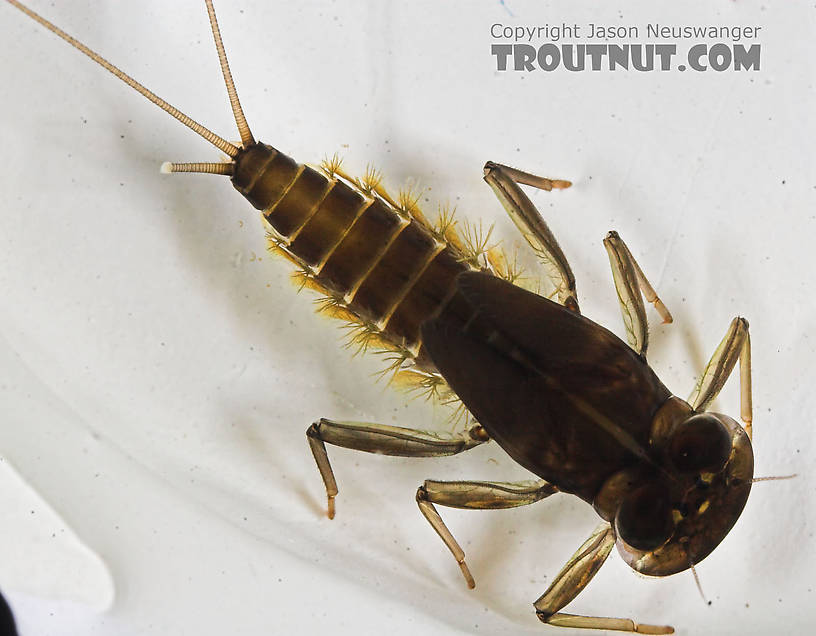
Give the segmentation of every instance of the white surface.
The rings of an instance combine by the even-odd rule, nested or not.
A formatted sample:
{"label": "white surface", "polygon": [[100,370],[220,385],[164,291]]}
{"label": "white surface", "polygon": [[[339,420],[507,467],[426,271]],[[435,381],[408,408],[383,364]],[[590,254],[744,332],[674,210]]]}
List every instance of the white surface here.
{"label": "white surface", "polygon": [[[109,612],[14,591],[2,563],[0,579],[25,634],[371,633],[567,633],[539,625],[530,605],[597,523],[592,510],[566,495],[518,511],[442,512],[467,550],[478,588],[466,591],[454,563],[416,510],[413,492],[422,479],[525,477],[496,447],[445,460],[398,460],[330,449],[341,490],[336,521],[322,517],[323,490],[303,433],[318,415],[426,426],[432,411],[370,381],[377,359],[350,359],[332,323],[313,315],[309,295],[294,293],[285,264],[267,257],[258,215],[221,177],[159,175],[163,160],[212,161],[218,152],[6,5],[1,15],[6,90],[0,122],[7,164],[1,172],[0,452],[80,538],[104,559],[113,576],[116,600]],[[576,182],[569,192],[533,195],[574,266],[584,313],[622,334],[602,238],[613,227],[621,232],[675,316],[674,326],[653,328],[650,358],[666,384],[683,397],[735,314],[750,319],[753,340],[756,475],[800,473],[798,480],[757,485],[736,528],[698,570],[711,606],[703,604],[688,573],[657,581],[637,578],[615,555],[569,610],[674,624],[680,634],[803,633],[813,622],[813,354],[816,173],[812,162],[814,73],[810,58],[815,9],[803,3],[631,1],[623,12],[594,2],[219,3],[219,18],[242,100],[255,135],[305,162],[340,151],[354,173],[373,162],[393,188],[419,177],[432,203],[450,198],[467,217],[494,223],[508,246],[517,237],[480,173],[486,158]],[[757,73],[494,73],[490,51],[490,24],[690,22],[763,26],[763,70]],[[236,138],[201,3],[105,3],[96,1],[34,6],[220,135]],[[736,383],[731,382],[715,406],[736,415]]]}
{"label": "white surface", "polygon": [[112,605],[114,589],[110,574],[99,556],[88,548],[64,523],[56,513],[20,476],[9,463],[0,458],[0,499],[3,503],[3,523],[0,527],[0,562],[2,566],[2,583],[8,589],[55,599],[63,599],[88,605],[94,609],[104,611]]}

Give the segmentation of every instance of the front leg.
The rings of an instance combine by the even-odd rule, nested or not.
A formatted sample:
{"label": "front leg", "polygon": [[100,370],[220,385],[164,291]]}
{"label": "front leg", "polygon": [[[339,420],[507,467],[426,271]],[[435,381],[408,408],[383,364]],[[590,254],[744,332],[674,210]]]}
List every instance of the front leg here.
{"label": "front leg", "polygon": [[570,559],[546,591],[534,604],[538,617],[542,622],[555,626],[621,631],[644,634],[671,634],[675,632],[672,627],[640,624],[630,619],[586,616],[561,613],[560,610],[572,601],[589,583],[608,557],[615,543],[613,528],[607,523],[602,523]]}
{"label": "front leg", "polygon": [[484,178],[494,191],[505,209],[525,239],[545,266],[547,274],[555,287],[559,302],[572,311],[579,313],[575,279],[569,264],[560,246],[543,218],[533,203],[521,189],[518,184],[528,185],[547,191],[566,188],[572,184],[568,181],[544,178],[493,162],[487,162],[484,167]]}
{"label": "front leg", "polygon": [[748,322],[744,318],[738,317],[733,319],[725,336],[716,349],[687,401],[696,410],[705,410],[718,394],[723,387],[738,361],[740,365],[740,394],[741,418],[745,425],[745,430],[750,439],[752,434],[752,399],[751,376],[751,348]]}
{"label": "front leg", "polygon": [[458,454],[489,441],[489,437],[482,427],[477,424],[465,431],[453,434],[404,428],[372,423],[334,421],[322,418],[307,428],[307,438],[326,489],[329,520],[335,517],[335,499],[338,493],[337,483],[325,447],[326,443],[355,450],[386,455],[412,457],[440,457]]}

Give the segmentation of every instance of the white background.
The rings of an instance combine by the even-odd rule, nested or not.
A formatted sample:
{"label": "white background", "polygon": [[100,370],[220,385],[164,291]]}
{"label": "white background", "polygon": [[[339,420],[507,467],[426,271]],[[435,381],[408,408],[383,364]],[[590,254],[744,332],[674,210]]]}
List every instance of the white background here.
{"label": "white background", "polygon": [[[590,507],[565,495],[514,511],[442,513],[466,549],[478,589],[466,590],[455,564],[416,509],[414,491],[424,478],[516,479],[527,475],[493,446],[450,459],[411,461],[329,449],[341,488],[336,521],[323,517],[323,489],[303,432],[319,415],[411,426],[444,426],[444,417],[371,379],[383,363],[372,356],[352,359],[335,324],[312,313],[312,298],[290,286],[287,265],[267,255],[259,215],[220,177],[159,175],[161,161],[217,161],[218,152],[7,5],[0,8],[3,65],[0,273],[0,441],[6,497],[0,584],[15,609],[23,634],[122,634],[417,633],[564,634],[537,622],[531,604],[597,523]],[[735,314],[749,318],[753,345],[756,475],[800,474],[796,480],[757,485],[735,529],[698,570],[710,607],[701,600],[690,573],[649,581],[632,573],[615,554],[569,611],[673,624],[681,634],[803,633],[816,617],[813,586],[813,358],[815,221],[813,7],[806,3],[630,1],[623,10],[587,2],[220,2],[219,18],[245,110],[257,137],[308,163],[340,151],[351,173],[378,166],[392,189],[419,180],[432,213],[439,201],[452,200],[465,217],[496,224],[496,236],[511,248],[518,237],[480,174],[487,158],[576,183],[569,192],[532,194],[573,264],[584,313],[623,336],[602,239],[607,229],[618,229],[674,314],[675,325],[653,327],[650,359],[665,383],[683,398]],[[497,73],[490,52],[490,24],[533,25],[548,23],[761,25],[762,71],[714,73],[561,72]],[[197,2],[77,2],[34,6],[186,112],[231,140],[235,137],[203,6]],[[714,407],[738,415],[737,383],[732,380]]]}

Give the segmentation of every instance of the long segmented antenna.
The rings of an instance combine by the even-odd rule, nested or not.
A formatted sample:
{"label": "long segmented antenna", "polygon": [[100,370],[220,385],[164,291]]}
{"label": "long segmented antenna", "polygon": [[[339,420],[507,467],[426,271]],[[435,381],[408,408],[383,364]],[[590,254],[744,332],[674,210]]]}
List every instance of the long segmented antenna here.
{"label": "long segmented antenna", "polygon": [[776,476],[757,477],[750,479],[751,483],[755,483],[759,482],[770,481],[783,480],[792,479],[798,476],[798,474],[790,474],[792,475]]}
{"label": "long segmented antenna", "polygon": [[711,604],[705,596],[696,570],[695,565],[691,559],[689,559],[689,565],[695,581],[698,590],[704,602]]}
{"label": "long segmented antenna", "polygon": [[235,120],[244,148],[255,143],[254,139],[245,117],[239,100],[230,69],[217,20],[212,0],[205,0],[212,31],[221,68]]}
{"label": "long segmented antenna", "polygon": [[[241,152],[239,148],[214,133],[174,107],[92,50],[16,0],[6,0],[12,5],[53,33],[67,42],[104,68],[172,116],[191,129],[233,159]],[[207,0],[208,11],[211,7],[211,0]],[[225,72],[225,79],[229,72],[228,66]],[[228,92],[230,89],[231,77],[228,83]],[[217,38],[217,45],[220,41],[220,34]],[[231,102],[234,85],[230,96]],[[211,22],[215,19],[212,13]],[[218,57],[222,57],[222,49]],[[237,104],[237,95],[234,100]],[[240,104],[237,111],[240,112]],[[242,140],[244,135],[242,131]]]}

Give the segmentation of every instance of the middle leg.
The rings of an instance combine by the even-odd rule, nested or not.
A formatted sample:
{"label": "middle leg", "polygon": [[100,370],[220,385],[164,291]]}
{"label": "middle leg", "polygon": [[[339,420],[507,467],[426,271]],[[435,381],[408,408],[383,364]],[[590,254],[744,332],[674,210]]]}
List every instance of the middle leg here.
{"label": "middle leg", "polygon": [[624,242],[616,231],[610,231],[603,242],[608,254],[629,344],[638,353],[645,356],[648,344],[648,327],[643,297],[652,304],[663,319],[663,323],[671,323],[673,319],[670,313],[658,296]]}
{"label": "middle leg", "polygon": [[419,509],[446,545],[458,563],[469,588],[475,588],[475,582],[465,562],[465,553],[443,521],[434,504],[455,508],[485,510],[510,508],[533,504],[557,492],[557,487],[543,480],[518,482],[452,481],[441,481],[427,480],[418,489],[416,497]]}

